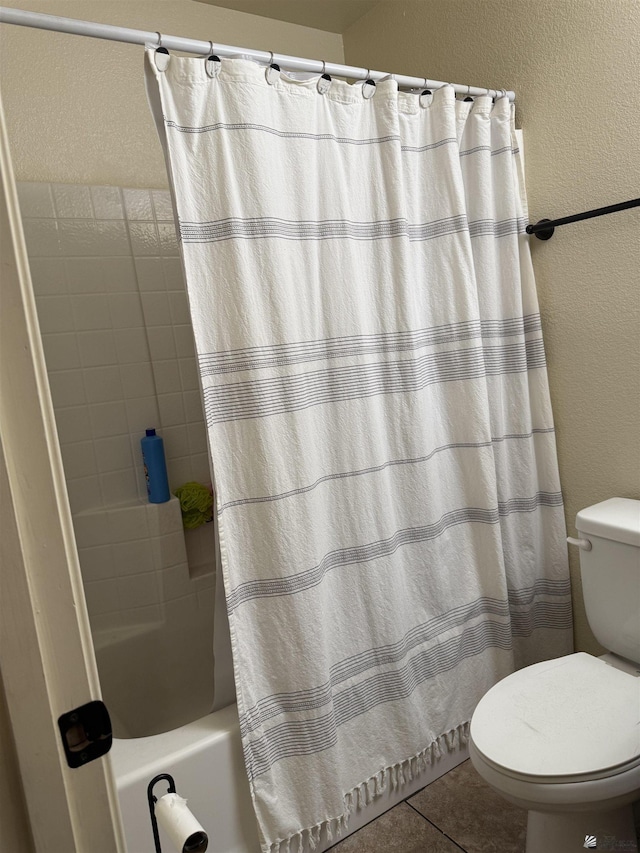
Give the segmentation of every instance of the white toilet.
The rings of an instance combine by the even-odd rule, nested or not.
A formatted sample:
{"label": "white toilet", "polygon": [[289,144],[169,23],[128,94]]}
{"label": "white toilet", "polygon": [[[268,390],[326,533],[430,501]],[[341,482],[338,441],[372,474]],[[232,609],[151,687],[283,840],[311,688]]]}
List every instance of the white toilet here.
{"label": "white toilet", "polygon": [[584,600],[588,621],[598,641],[611,652],[600,657],[578,653],[526,667],[502,680],[487,692],[475,709],[470,728],[470,757],[478,773],[506,799],[528,810],[526,853],[569,853],[592,849],[638,852],[631,803],[640,797],[640,500],[613,498],[583,510],[577,514],[580,554]]}

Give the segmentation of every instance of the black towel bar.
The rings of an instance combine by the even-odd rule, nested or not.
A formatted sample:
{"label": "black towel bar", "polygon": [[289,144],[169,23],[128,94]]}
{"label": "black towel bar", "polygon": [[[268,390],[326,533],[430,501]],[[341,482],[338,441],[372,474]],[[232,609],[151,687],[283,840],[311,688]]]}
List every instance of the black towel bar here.
{"label": "black towel bar", "polygon": [[640,206],[640,198],[636,198],[631,200],[608,206],[561,218],[555,220],[543,219],[534,224],[528,224],[525,229],[527,234],[531,235],[534,234],[538,239],[545,240],[550,239],[553,234],[556,227],[582,220],[601,216],[623,210],[635,207]]}

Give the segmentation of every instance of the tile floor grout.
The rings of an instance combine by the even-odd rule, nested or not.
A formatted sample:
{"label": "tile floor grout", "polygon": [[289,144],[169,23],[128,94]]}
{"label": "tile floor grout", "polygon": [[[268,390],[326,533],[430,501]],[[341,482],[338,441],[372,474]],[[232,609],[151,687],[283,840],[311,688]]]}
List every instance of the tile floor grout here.
{"label": "tile floor grout", "polygon": [[[433,853],[486,853],[498,851],[502,853],[525,853],[527,813],[501,797],[480,777],[468,758],[416,792],[412,793],[346,838],[339,839],[328,849],[336,853],[424,853],[428,850]],[[636,828],[640,831],[640,800],[635,805]],[[410,811],[401,808],[406,803]],[[416,813],[422,820],[416,821]]]}
{"label": "tile floor grout", "polygon": [[439,832],[460,850],[464,853],[468,853],[468,851],[460,845],[450,836],[423,814],[409,802],[410,798],[420,793],[425,788],[423,788],[414,795],[402,801],[408,805],[411,809]]}
{"label": "tile floor grout", "polygon": [[411,794],[370,821],[351,834],[339,840],[330,847],[325,850],[325,853],[330,853],[350,838],[357,836],[360,832],[374,823],[381,817],[404,803],[415,813],[427,823],[439,832],[457,848],[464,853],[469,852],[448,835],[408,801],[422,792],[427,787],[445,776],[457,768],[458,764],[437,779]]}
{"label": "tile floor grout", "polygon": [[[418,813],[420,817],[427,821],[428,823],[432,823],[428,819],[408,803],[408,799],[414,796],[425,788],[411,794],[406,798],[391,806],[375,818],[373,818],[368,822],[349,835],[341,838],[330,847],[325,850],[325,853],[330,853],[338,847],[342,843],[350,838],[352,838],[367,827],[368,827],[381,817],[399,806],[403,803],[405,803]],[[467,853],[467,851],[463,852]]]}
{"label": "tile floor grout", "polygon": [[[338,847],[342,843],[355,836],[364,829],[368,827],[385,814],[386,814],[397,806],[391,806],[390,808],[375,818],[373,818],[368,822],[349,835],[341,838],[324,851],[324,853],[330,853]],[[395,805],[401,805],[399,803]]]}
{"label": "tile floor grout", "polygon": [[[329,850],[335,853],[404,853],[431,850],[450,853],[466,853],[501,850],[505,853],[524,853],[526,812],[503,801],[477,774],[467,759],[417,791],[409,795],[351,835],[339,840]],[[458,815],[455,806],[464,803],[466,808]],[[400,808],[406,803],[410,811]],[[416,814],[423,820],[416,821]]]}

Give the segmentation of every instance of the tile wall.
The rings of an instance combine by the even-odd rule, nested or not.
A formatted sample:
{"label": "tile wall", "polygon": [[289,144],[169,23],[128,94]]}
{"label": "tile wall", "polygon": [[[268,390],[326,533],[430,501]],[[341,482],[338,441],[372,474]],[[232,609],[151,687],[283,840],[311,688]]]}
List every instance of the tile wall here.
{"label": "tile wall", "polygon": [[167,608],[193,614],[213,604],[213,524],[183,534],[177,499],[155,508],[147,504],[139,441],[146,428],[155,427],[164,439],[171,490],[192,479],[208,484],[211,480],[192,332],[169,191],[26,182],[17,185],[44,348],[93,633],[167,619]]}

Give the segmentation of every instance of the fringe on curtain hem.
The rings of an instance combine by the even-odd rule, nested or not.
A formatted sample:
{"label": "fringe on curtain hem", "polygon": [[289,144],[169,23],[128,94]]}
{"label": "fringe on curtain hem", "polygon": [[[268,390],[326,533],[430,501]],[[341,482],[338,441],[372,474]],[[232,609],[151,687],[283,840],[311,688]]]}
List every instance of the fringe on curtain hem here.
{"label": "fringe on curtain hem", "polygon": [[367,806],[390,787],[395,792],[410,783],[416,775],[424,771],[446,752],[452,752],[468,743],[470,722],[465,722],[436,738],[429,746],[412,757],[386,767],[344,795],[344,810],[341,815],[321,822],[292,834],[284,839],[279,839],[262,847],[263,853],[304,853],[305,849],[315,850],[320,843],[323,831],[328,843],[335,842],[347,831],[351,814],[357,809]]}

